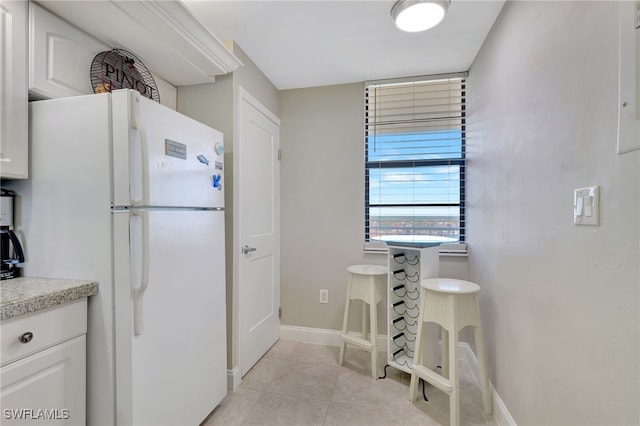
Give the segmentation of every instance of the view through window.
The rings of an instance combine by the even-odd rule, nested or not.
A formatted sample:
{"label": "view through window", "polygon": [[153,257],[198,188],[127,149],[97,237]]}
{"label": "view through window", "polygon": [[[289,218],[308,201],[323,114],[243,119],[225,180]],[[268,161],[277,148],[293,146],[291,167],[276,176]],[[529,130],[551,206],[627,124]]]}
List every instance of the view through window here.
{"label": "view through window", "polygon": [[369,249],[384,245],[384,241],[408,242],[415,243],[464,241],[465,159],[465,74],[368,82],[365,89],[365,243]]}

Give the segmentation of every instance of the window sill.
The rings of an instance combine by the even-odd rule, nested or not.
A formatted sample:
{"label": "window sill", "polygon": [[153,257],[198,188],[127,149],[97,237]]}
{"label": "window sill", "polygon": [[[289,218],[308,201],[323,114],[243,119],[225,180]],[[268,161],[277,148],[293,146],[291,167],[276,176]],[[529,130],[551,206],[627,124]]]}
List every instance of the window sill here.
{"label": "window sill", "polygon": [[[448,244],[440,244],[439,255],[441,257],[468,257],[468,243],[452,243]],[[380,254],[387,255],[388,251],[388,247],[386,244],[374,243],[364,243],[364,250],[365,254]]]}

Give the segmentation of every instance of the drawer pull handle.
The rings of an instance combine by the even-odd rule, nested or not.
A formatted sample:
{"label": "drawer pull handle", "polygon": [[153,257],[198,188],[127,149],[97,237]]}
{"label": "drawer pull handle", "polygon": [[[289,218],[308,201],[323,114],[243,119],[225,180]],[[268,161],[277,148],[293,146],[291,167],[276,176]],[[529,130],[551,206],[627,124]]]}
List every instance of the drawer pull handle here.
{"label": "drawer pull handle", "polygon": [[19,337],[19,341],[24,344],[26,344],[30,342],[33,338],[33,333],[31,332],[26,332]]}

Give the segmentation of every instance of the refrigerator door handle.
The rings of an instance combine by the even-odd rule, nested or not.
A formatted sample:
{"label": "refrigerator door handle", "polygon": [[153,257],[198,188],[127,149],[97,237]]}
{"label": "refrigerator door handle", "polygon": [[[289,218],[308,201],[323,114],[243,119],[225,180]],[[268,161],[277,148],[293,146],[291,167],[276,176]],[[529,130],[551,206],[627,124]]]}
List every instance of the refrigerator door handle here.
{"label": "refrigerator door handle", "polygon": [[145,205],[149,198],[149,159],[146,132],[144,127],[140,118],[140,101],[138,96],[132,90],[131,95],[131,108],[132,112],[131,119],[131,128],[134,130],[137,137],[131,139],[131,148],[130,156],[132,160],[130,164],[131,186],[131,202],[133,206],[141,205]]}
{"label": "refrigerator door handle", "polygon": [[[132,249],[132,254],[135,259],[132,259],[132,265],[139,261],[140,271],[140,276],[139,283],[136,283],[137,277],[132,278],[134,335],[141,335],[143,332],[143,304],[144,294],[149,284],[149,223],[147,211],[132,211],[132,215],[130,219],[130,228],[133,235],[138,234],[140,238],[141,256],[139,257],[135,256]],[[136,226],[134,222],[138,222],[140,226]]]}

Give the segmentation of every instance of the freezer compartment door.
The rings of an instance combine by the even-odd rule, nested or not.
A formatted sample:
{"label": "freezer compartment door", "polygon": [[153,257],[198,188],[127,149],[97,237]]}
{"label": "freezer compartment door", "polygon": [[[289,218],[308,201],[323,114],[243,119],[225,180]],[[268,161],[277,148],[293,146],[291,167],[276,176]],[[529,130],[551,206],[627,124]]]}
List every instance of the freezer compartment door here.
{"label": "freezer compartment door", "polygon": [[192,119],[129,90],[119,90],[112,93],[113,106],[114,168],[114,205],[188,207],[224,207],[224,150],[222,133]]}
{"label": "freezer compartment door", "polygon": [[135,211],[114,213],[116,248],[116,360],[118,424],[153,425],[175,425],[200,424],[226,395],[226,314],[224,260],[224,212],[202,211],[133,210]]}

